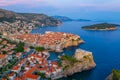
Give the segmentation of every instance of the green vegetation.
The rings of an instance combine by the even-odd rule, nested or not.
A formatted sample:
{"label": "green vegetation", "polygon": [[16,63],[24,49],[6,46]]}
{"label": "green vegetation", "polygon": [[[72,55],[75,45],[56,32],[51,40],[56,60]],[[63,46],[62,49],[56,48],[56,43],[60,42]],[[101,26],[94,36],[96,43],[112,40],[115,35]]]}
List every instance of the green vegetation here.
{"label": "green vegetation", "polygon": [[88,59],[90,63],[91,61],[92,63],[92,59],[88,56],[83,56],[84,59]]}
{"label": "green vegetation", "polygon": [[63,71],[67,69],[69,66],[70,65],[67,65],[63,67]]}
{"label": "green vegetation", "polygon": [[31,22],[31,20],[40,22],[35,25],[37,25],[41,26],[43,23],[45,27],[46,26],[57,26],[60,22],[61,24],[61,21],[57,19],[50,17],[44,14],[40,14],[30,13],[20,13],[18,14],[23,16],[23,17],[27,18],[28,21]]}
{"label": "green vegetation", "polygon": [[[74,64],[80,61],[77,60],[72,56],[65,55],[60,58],[61,61],[57,63],[59,64],[58,65],[62,66],[63,67],[63,71],[70,67],[76,65]],[[62,64],[61,60],[62,61],[64,62]]]}
{"label": "green vegetation", "polygon": [[89,30],[95,30],[104,29],[109,28],[107,29],[114,28],[116,29],[117,27],[115,26],[120,26],[115,24],[102,23],[100,24],[96,24],[88,26],[83,26],[82,29]]}
{"label": "green vegetation", "polygon": [[32,46],[28,47],[31,49],[34,49],[34,47]]}
{"label": "green vegetation", "polygon": [[39,71],[35,72],[35,74],[40,76],[42,78],[40,79],[45,79],[46,77],[45,78],[45,73],[40,73],[42,72]]}
{"label": "green vegetation", "polygon": [[57,62],[59,67],[62,67],[62,61],[60,60]]}
{"label": "green vegetation", "polygon": [[10,78],[6,75],[2,78],[6,79]]}
{"label": "green vegetation", "polygon": [[9,61],[9,63],[0,68],[0,74],[1,74],[10,69],[16,64],[16,62],[20,61],[19,60],[15,58],[14,57],[12,61]]}
{"label": "green vegetation", "polygon": [[120,70],[113,70],[112,72],[113,76],[113,80],[120,80]]}
{"label": "green vegetation", "polygon": [[43,47],[35,47],[35,50],[39,52],[40,51],[41,52],[45,50],[45,48]]}
{"label": "green vegetation", "polygon": [[21,43],[18,43],[15,49],[16,52],[24,52],[24,43],[20,42]]}
{"label": "green vegetation", "polygon": [[61,57],[61,60],[64,60],[69,62],[70,64],[71,65],[75,65],[73,64],[79,61],[77,60],[72,56],[65,55]]}
{"label": "green vegetation", "polygon": [[15,22],[15,18],[10,18],[2,17],[4,18],[0,18],[0,22],[2,22],[6,21],[11,23]]}

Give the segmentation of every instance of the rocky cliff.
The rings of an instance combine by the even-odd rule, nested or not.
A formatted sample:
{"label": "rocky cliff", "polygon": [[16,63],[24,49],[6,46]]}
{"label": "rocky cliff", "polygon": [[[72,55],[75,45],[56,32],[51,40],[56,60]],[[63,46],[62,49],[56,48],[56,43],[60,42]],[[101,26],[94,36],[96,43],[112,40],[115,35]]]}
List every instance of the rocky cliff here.
{"label": "rocky cliff", "polygon": [[71,38],[68,40],[63,41],[60,45],[59,49],[55,48],[56,49],[52,49],[55,50],[56,52],[60,52],[65,48],[73,46],[79,46],[77,45],[81,44],[85,42],[78,36],[74,36],[76,37]]}
{"label": "rocky cliff", "polygon": [[67,41],[66,41],[62,44],[63,48],[66,48],[71,46],[75,46],[80,45],[78,44],[85,42],[79,38],[77,40],[71,39]]}
{"label": "rocky cliff", "polygon": [[63,73],[63,74],[65,77],[73,74],[79,72],[91,69],[95,67],[97,65],[95,63],[91,52],[89,52],[79,49],[77,49],[74,55],[74,57],[69,58],[71,57],[65,57],[62,59]]}

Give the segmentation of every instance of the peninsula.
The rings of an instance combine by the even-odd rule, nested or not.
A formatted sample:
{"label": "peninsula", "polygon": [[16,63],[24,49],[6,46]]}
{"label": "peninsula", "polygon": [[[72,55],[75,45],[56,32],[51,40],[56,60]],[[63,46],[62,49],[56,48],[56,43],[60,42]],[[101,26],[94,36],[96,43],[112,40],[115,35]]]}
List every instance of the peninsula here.
{"label": "peninsula", "polygon": [[118,28],[116,27],[120,25],[113,24],[103,23],[100,24],[96,24],[88,26],[83,26],[82,29],[87,30],[116,30]]}
{"label": "peninsula", "polygon": [[[1,61],[4,60],[4,57],[2,59],[2,56],[17,56],[14,58],[17,59],[14,65],[8,62],[9,58],[10,57],[6,57],[6,62],[2,63],[1,66],[6,66],[5,71],[3,67],[2,69],[3,69],[1,73],[2,79],[21,80],[31,79],[32,80],[49,79],[49,78],[53,80],[68,76],[78,72],[83,72],[81,71],[89,70],[95,67],[96,65],[93,59],[92,52],[84,51],[86,50],[77,49],[74,55],[72,56],[64,55],[59,58],[58,61],[53,61],[48,59],[50,52],[49,54],[49,50],[60,51],[64,48],[68,47],[69,46],[76,46],[84,41],[77,35],[71,34],[71,33],[53,32],[46,32],[46,33],[42,35],[38,34],[18,34],[7,36],[1,35],[1,43],[3,46],[8,44],[7,41],[11,42],[10,47],[9,45],[5,47],[5,49],[3,49],[4,47],[2,47],[3,52],[5,54],[1,55]],[[8,69],[10,69],[8,73],[4,73],[7,69],[7,67],[11,67]],[[5,50],[13,50],[9,53],[8,51]],[[31,48],[31,45],[33,45],[33,48]],[[12,60],[12,58],[9,59]],[[14,51],[15,49],[15,53]],[[16,45],[13,45],[14,44]],[[42,47],[39,47],[40,46]],[[12,55],[9,55],[10,54]],[[2,74],[3,73],[5,74]]]}
{"label": "peninsula", "polygon": [[64,48],[66,48],[70,46],[77,46],[82,43],[84,42],[78,35],[70,33],[58,32],[54,32],[48,31],[44,34],[32,34],[30,33],[32,29],[36,28],[36,25],[47,26],[55,26],[62,22],[60,21],[43,14],[37,14],[19,13],[19,14],[14,12],[0,9],[0,53],[1,51],[0,58],[0,80],[9,80],[7,79],[14,80],[42,80],[51,79],[53,80],[58,79],[64,77],[66,77],[75,73],[94,68],[96,65],[93,59],[92,53],[84,50],[78,49],[76,51],[74,55],[75,56],[71,56],[65,55],[59,57],[58,61],[54,61],[49,59],[50,55],[49,51],[62,52]]}
{"label": "peninsula", "polygon": [[46,33],[41,35],[39,34],[17,34],[6,36],[8,37],[12,40],[19,42],[21,41],[22,42],[26,43],[26,45],[31,46],[40,46],[45,48],[46,49],[47,49],[58,52],[62,52],[64,47],[65,48],[66,48],[70,46],[75,46],[80,45],[78,44],[85,42],[77,35],[69,33],[57,32],[55,32],[47,31]]}

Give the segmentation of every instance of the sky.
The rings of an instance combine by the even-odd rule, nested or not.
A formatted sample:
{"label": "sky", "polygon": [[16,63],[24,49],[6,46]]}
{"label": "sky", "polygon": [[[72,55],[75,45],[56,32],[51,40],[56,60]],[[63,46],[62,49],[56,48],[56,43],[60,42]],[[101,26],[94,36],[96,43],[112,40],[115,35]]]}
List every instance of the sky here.
{"label": "sky", "polygon": [[120,21],[120,4],[119,6],[120,0],[0,0],[0,8],[1,8],[14,11],[16,12],[27,13],[43,13],[51,16],[56,15],[67,16],[73,18],[78,18],[95,20],[102,21],[111,20],[111,21],[113,20]]}

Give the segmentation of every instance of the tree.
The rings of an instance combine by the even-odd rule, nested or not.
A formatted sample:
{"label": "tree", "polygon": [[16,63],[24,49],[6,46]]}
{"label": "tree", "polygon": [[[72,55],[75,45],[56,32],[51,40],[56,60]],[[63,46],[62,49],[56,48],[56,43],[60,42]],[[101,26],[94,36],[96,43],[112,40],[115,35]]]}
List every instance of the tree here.
{"label": "tree", "polygon": [[39,52],[40,51],[41,52],[45,50],[45,48],[43,47],[35,47],[35,50]]}
{"label": "tree", "polygon": [[34,47],[32,46],[28,47],[31,49],[34,49]]}
{"label": "tree", "polygon": [[24,43],[22,43],[20,42],[15,49],[16,52],[24,52]]}
{"label": "tree", "polygon": [[2,51],[3,54],[7,54],[7,51]]}
{"label": "tree", "polygon": [[6,75],[2,78],[7,79],[8,79],[8,75]]}
{"label": "tree", "polygon": [[113,76],[113,80],[120,80],[120,70],[113,70],[112,72]]}
{"label": "tree", "polygon": [[60,60],[57,62],[59,67],[62,67],[62,61]]}
{"label": "tree", "polygon": [[45,74],[40,72],[40,71],[36,73],[38,75],[42,78],[40,79],[45,79]]}

